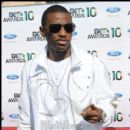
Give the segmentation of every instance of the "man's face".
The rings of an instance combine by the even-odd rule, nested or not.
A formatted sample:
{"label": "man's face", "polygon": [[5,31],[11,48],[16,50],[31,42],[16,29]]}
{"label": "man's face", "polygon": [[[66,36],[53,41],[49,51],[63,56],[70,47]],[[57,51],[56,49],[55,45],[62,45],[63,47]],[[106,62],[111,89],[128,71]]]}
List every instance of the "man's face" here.
{"label": "man's face", "polygon": [[60,12],[56,12],[54,13],[49,13],[47,16],[47,22],[46,27],[47,27],[45,31],[46,39],[47,37],[48,47],[53,51],[58,51],[62,52],[67,50],[70,46],[71,39],[72,37],[72,33],[67,32],[63,26],[62,25],[58,32],[51,32],[50,28],[49,28],[53,23],[53,25],[55,24],[59,24],[64,25],[69,23],[73,23],[72,22],[70,15],[67,13]]}

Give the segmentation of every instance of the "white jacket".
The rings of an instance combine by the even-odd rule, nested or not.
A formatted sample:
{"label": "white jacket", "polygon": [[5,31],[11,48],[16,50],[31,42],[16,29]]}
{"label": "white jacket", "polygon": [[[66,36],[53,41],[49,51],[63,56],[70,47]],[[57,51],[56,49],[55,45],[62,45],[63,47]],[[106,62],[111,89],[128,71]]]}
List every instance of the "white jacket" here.
{"label": "white jacket", "polygon": [[[111,123],[114,115],[114,108],[112,104],[114,100],[114,93],[111,87],[111,83],[110,76],[106,68],[102,62],[98,58],[94,57],[89,54],[82,51],[71,45],[72,66],[69,73],[67,86],[68,88],[69,97],[71,109],[73,116],[74,122],[74,130],[102,130],[102,127],[104,127]],[[53,98],[52,89],[50,84],[47,78],[47,65],[46,46],[44,52],[36,57],[25,65],[22,72],[22,90],[19,105],[18,130],[51,130],[52,128],[50,125],[47,129],[41,127],[46,123],[43,121],[54,121],[48,108],[52,105],[53,114],[55,114],[61,110],[56,111],[56,105],[54,105],[56,102]],[[90,104],[94,104],[98,107],[104,110],[107,116],[103,123],[99,122],[95,124],[92,124],[84,120],[80,114],[81,111]],[[69,128],[64,130],[72,130],[73,128]],[[43,101],[45,98],[46,102]],[[61,130],[59,129],[53,129],[56,130]],[[48,96],[48,98],[45,97]]]}

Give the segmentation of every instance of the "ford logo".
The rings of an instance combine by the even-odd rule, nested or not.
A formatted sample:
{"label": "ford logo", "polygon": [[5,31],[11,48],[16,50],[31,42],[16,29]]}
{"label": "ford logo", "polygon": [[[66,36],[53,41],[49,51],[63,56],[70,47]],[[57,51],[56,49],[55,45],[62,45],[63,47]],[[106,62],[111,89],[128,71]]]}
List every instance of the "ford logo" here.
{"label": "ford logo", "polygon": [[122,54],[120,51],[111,51],[107,53],[107,55],[112,56],[118,56]]}
{"label": "ford logo", "polygon": [[10,114],[9,117],[14,119],[18,118],[18,114]]}
{"label": "ford logo", "polygon": [[75,30],[72,34],[72,36],[76,36],[78,34]]}
{"label": "ford logo", "polygon": [[115,13],[120,11],[120,8],[116,7],[110,7],[112,8],[108,8],[105,10],[109,13]]}
{"label": "ford logo", "polygon": [[11,75],[7,75],[7,79],[11,80],[15,80],[19,78],[19,76],[15,74],[9,74]]}
{"label": "ford logo", "polygon": [[17,35],[15,34],[8,34],[4,35],[4,38],[9,39],[13,39],[17,37]]}
{"label": "ford logo", "polygon": [[127,116],[130,117],[130,114]]}
{"label": "ford logo", "polygon": [[128,74],[130,77],[130,72]]}
{"label": "ford logo", "polygon": [[128,32],[130,32],[130,29],[128,29]]}
{"label": "ford logo", "polygon": [[115,96],[118,98],[124,96],[120,93],[116,93]]}

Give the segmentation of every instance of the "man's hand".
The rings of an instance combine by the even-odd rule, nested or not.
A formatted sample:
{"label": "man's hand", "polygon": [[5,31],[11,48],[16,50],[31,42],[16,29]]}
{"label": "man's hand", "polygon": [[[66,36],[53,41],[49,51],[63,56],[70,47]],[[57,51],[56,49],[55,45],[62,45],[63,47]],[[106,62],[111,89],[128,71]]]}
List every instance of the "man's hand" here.
{"label": "man's hand", "polygon": [[93,104],[89,106],[84,109],[83,110],[81,113],[81,114],[85,120],[91,123],[95,123],[99,121],[100,121],[102,112],[102,110],[94,105],[95,104]]}

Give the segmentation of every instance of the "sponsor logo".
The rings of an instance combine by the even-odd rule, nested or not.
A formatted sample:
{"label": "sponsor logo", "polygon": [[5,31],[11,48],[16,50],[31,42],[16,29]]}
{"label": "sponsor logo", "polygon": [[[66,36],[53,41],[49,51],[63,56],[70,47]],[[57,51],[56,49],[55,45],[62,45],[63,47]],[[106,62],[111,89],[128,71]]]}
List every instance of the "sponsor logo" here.
{"label": "sponsor logo", "polygon": [[11,56],[11,58],[6,59],[6,63],[23,63],[32,59],[35,54],[36,53],[25,53],[27,54],[21,53],[12,53]]}
{"label": "sponsor logo", "polygon": [[72,34],[72,36],[74,36],[78,35],[78,32],[74,31]]}
{"label": "sponsor logo", "polygon": [[116,13],[120,11],[121,9],[118,7],[109,7],[111,8],[107,8],[106,11],[109,13]]}
{"label": "sponsor logo", "polygon": [[9,117],[13,119],[14,119],[18,118],[19,114],[10,114]]}
{"label": "sponsor logo", "polygon": [[112,71],[112,77],[113,75],[112,79],[115,81],[123,80],[122,79],[123,75],[122,77],[122,71]]}
{"label": "sponsor logo", "polygon": [[15,80],[19,78],[19,76],[15,74],[9,74],[11,75],[7,75],[7,79],[11,80]]}
{"label": "sponsor logo", "polygon": [[130,77],[130,72],[128,74]]}
{"label": "sponsor logo", "polygon": [[31,11],[26,11],[20,12],[22,11],[10,12],[9,11],[8,16],[3,18],[3,22],[15,22],[26,21],[30,21],[34,20],[34,12],[30,10]]}
{"label": "sponsor logo", "polygon": [[116,121],[121,122],[123,119],[123,114],[121,112],[117,112],[117,114],[115,111],[114,118],[115,123]]}
{"label": "sponsor logo", "polygon": [[14,93],[14,97],[8,99],[8,102],[18,102],[20,97],[20,93]]}
{"label": "sponsor logo", "polygon": [[119,51],[111,51],[106,54],[109,56],[120,56],[122,53]]}
{"label": "sponsor logo", "polygon": [[130,15],[130,9],[128,12],[128,15]]}
{"label": "sponsor logo", "polygon": [[97,13],[96,8],[94,7],[88,7],[84,8],[70,8],[70,11],[69,11],[73,19],[74,18],[83,18],[88,17],[86,18],[91,17],[96,17]]}
{"label": "sponsor logo", "polygon": [[96,57],[98,57],[98,52],[95,50],[87,50],[88,53]]}
{"label": "sponsor logo", "polygon": [[110,28],[94,28],[93,33],[89,34],[88,34],[87,38],[90,39],[97,39],[98,38],[99,39],[104,38],[108,39],[106,38],[117,38],[121,37],[122,33],[121,32],[121,28],[119,27],[111,27],[113,28],[108,29]]}
{"label": "sponsor logo", "polygon": [[119,93],[115,93],[116,98],[119,98],[123,96],[123,94]]}
{"label": "sponsor logo", "polygon": [[33,36],[27,37],[26,41],[30,41],[28,42],[33,41],[41,41],[46,40],[46,38],[41,36],[40,32],[38,31],[34,31],[33,30],[32,35]]}
{"label": "sponsor logo", "polygon": [[4,38],[9,39],[14,39],[18,36],[15,34],[6,34],[5,33]]}
{"label": "sponsor logo", "polygon": [[128,29],[129,34],[130,33],[130,29]]}
{"label": "sponsor logo", "polygon": [[130,55],[129,54],[128,59],[130,59]]}
{"label": "sponsor logo", "polygon": [[1,120],[4,120],[3,113],[1,113]]}

